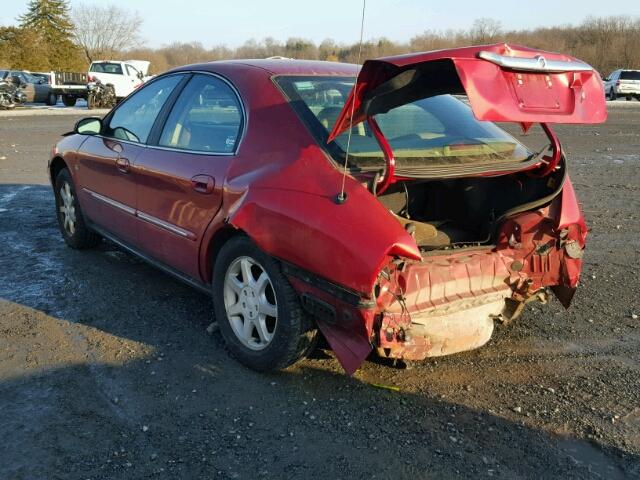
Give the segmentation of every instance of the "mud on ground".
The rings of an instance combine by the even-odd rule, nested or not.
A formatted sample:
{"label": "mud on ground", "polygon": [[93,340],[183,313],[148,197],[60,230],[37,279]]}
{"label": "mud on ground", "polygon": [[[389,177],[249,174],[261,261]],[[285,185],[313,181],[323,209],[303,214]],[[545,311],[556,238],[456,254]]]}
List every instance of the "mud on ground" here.
{"label": "mud on ground", "polygon": [[64,245],[55,225],[53,198],[45,173],[46,158],[59,133],[70,130],[77,116],[0,117],[0,445],[0,479],[273,478],[640,478],[640,279],[640,104],[613,106],[606,125],[558,127],[570,161],[570,172],[591,229],[583,278],[572,308],[566,312],[554,299],[546,306],[531,306],[513,325],[498,328],[491,342],[480,350],[419,363],[409,370],[400,370],[382,362],[370,360],[350,379],[329,352],[318,351],[311,357],[279,374],[263,375],[245,369],[226,356],[219,335],[204,332],[211,320],[210,300],[106,242],[95,251],[73,251]]}

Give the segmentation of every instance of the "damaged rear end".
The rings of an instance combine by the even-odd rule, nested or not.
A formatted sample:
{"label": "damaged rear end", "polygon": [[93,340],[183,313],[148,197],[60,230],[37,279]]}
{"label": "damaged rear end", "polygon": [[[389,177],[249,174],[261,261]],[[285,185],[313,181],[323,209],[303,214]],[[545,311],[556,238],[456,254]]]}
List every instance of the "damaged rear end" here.
{"label": "damaged rear end", "polygon": [[[310,111],[323,126],[327,148],[336,163],[346,162],[351,174],[387,209],[388,218],[371,221],[399,222],[414,240],[421,258],[410,258],[391,252],[380,261],[380,270],[368,293],[349,305],[318,292],[309,291],[321,301],[309,311],[329,308],[330,315],[317,314],[318,323],[346,370],[351,374],[372,348],[385,357],[414,360],[460,352],[481,346],[490,339],[495,321],[508,322],[516,318],[529,301],[545,302],[552,290],[566,308],[570,305],[580,274],[587,230],[568,173],[561,145],[551,125],[555,123],[600,123],[607,118],[601,78],[589,65],[568,56],[501,44],[399,56],[365,62],[347,97],[343,85],[328,86],[312,79],[302,79],[296,95],[307,103]],[[540,124],[550,144],[543,151],[533,152],[495,125],[493,121],[518,123],[526,133],[533,124]],[[318,98],[335,99],[340,108],[314,104]],[[464,102],[451,95],[465,95]],[[339,319],[335,312],[348,312]]]}

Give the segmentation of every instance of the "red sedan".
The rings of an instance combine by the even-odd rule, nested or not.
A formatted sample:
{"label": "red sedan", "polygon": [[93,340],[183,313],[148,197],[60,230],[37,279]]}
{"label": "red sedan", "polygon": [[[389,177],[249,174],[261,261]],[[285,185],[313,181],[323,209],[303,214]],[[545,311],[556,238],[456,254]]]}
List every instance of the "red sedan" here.
{"label": "red sedan", "polygon": [[[501,44],[390,57],[365,62],[360,72],[355,65],[282,59],[224,61],[181,67],[152,79],[103,118],[85,118],[55,146],[49,165],[60,229],[66,242],[75,249],[95,246],[103,236],[210,295],[223,338],[234,357],[255,370],[285,368],[310,351],[320,330],[349,374],[374,350],[381,356],[414,361],[480,347],[490,339],[495,322],[515,319],[528,301],[546,301],[549,289],[568,307],[578,282],[587,231],[552,123],[598,123],[607,118],[600,76],[588,65],[568,56]],[[539,122],[549,138],[549,148],[534,153],[491,122],[518,122],[525,130]]]}

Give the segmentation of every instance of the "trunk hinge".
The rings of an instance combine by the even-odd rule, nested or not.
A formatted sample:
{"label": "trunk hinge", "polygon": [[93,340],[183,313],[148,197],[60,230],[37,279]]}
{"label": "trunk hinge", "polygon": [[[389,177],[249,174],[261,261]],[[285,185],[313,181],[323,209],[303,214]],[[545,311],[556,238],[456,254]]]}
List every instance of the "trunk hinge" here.
{"label": "trunk hinge", "polygon": [[542,160],[546,163],[542,166],[540,171],[534,171],[534,175],[540,177],[544,177],[552,172],[558,166],[562,154],[561,145],[555,131],[546,123],[540,123],[541,126],[550,142],[551,151],[551,155],[542,156]]}
{"label": "trunk hinge", "polygon": [[393,151],[388,141],[382,132],[378,124],[373,116],[368,116],[367,121],[377,142],[382,150],[385,160],[386,168],[383,176],[374,187],[376,196],[382,194],[391,184],[395,182],[395,160]]}

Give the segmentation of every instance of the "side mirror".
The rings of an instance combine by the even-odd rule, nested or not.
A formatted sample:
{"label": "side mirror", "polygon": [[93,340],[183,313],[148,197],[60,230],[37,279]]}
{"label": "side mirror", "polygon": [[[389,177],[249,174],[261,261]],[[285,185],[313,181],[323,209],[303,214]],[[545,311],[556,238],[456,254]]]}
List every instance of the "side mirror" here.
{"label": "side mirror", "polygon": [[87,135],[95,135],[100,133],[102,128],[102,122],[101,118],[97,117],[88,117],[80,120],[75,124],[74,132],[78,134]]}

